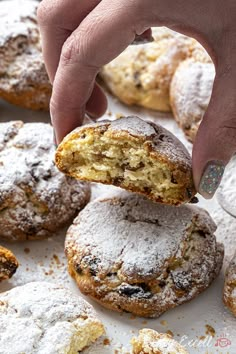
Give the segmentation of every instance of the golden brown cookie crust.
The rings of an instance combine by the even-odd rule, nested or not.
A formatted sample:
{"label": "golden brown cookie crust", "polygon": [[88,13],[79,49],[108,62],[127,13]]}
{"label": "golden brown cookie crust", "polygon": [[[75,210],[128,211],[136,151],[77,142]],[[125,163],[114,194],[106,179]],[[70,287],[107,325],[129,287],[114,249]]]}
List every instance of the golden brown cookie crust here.
{"label": "golden brown cookie crust", "polygon": [[124,192],[113,197],[107,197],[107,199],[98,199],[88,204],[75,220],[67,233],[65,247],[68,263],[69,272],[76,281],[81,291],[94,299],[107,308],[117,311],[129,312],[139,316],[148,317],[157,317],[166,311],[192,299],[208,287],[218,274],[221,268],[224,254],[223,245],[216,242],[214,234],[216,227],[213,221],[205,210],[193,206],[187,205],[176,207],[154,203],[143,197],[130,193]]}
{"label": "golden brown cookie crust", "polygon": [[191,162],[191,158],[188,152],[184,146],[177,138],[164,128],[152,122],[144,121],[137,117],[125,117],[112,122],[108,121],[101,122],[80,127],[76,129],[71,133],[67,135],[57,149],[55,160],[58,167],[62,172],[77,179],[98,182],[106,184],[112,184],[128,190],[146,195],[149,198],[157,202],[176,205],[187,202],[192,199],[196,192],[193,184]]}
{"label": "golden brown cookie crust", "polygon": [[5,247],[0,246],[0,281],[11,278],[16,271],[18,267],[19,264],[15,256],[10,250],[5,248]]}
{"label": "golden brown cookie crust", "polygon": [[77,213],[90,200],[90,187],[87,183],[77,181],[59,172],[54,163],[54,159],[55,149],[53,141],[53,129],[49,124],[39,123],[29,123],[25,124],[20,121],[12,121],[5,123],[0,123],[0,238],[9,241],[16,241],[40,239],[51,236],[60,228],[70,222]]}
{"label": "golden brown cookie crust", "polygon": [[0,97],[13,104],[27,108],[37,110],[48,110],[51,93],[51,86],[44,64],[42,55],[39,29],[37,25],[37,19],[36,14],[38,2],[31,0],[6,0],[0,2],[0,14],[1,18],[0,29]]}
{"label": "golden brown cookie crust", "polygon": [[233,314],[235,317],[236,315],[236,252],[235,254],[226,270],[224,287],[223,294],[223,299],[224,303]]}
{"label": "golden brown cookie crust", "polygon": [[167,112],[171,110],[169,99],[169,88],[172,77],[179,63],[189,56],[194,40],[190,38],[164,27],[152,28],[154,42],[143,45],[130,46],[114,60],[102,69],[100,75],[111,92],[123,102],[129,105],[138,105],[156,110]]}

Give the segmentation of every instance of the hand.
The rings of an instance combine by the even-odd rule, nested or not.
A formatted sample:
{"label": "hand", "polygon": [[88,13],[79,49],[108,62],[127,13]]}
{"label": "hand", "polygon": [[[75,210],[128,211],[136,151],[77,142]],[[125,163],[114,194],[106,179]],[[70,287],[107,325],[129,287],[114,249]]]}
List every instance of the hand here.
{"label": "hand", "polygon": [[210,103],[198,132],[193,151],[193,171],[196,188],[207,198],[212,196],[220,180],[225,165],[236,150],[236,71],[235,67],[236,59],[235,37],[236,33],[236,4],[235,0],[139,0],[43,0],[38,9],[38,18],[42,36],[43,52],[47,70],[53,86],[50,108],[52,120],[58,143],[69,132],[82,123],[86,111],[95,118],[101,116],[106,110],[106,99],[100,87],[95,83],[95,79],[101,67],[112,60],[126,48],[134,39],[136,34],[140,35],[152,26],[165,26],[195,38],[204,46],[212,58],[216,68],[216,76]]}

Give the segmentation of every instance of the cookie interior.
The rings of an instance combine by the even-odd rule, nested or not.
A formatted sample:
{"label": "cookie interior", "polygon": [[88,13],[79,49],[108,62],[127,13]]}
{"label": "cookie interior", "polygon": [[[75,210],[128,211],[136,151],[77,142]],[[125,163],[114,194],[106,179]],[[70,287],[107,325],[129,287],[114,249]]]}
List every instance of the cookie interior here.
{"label": "cookie interior", "polygon": [[[133,136],[126,131],[115,132],[111,130],[107,130],[107,126],[87,127],[75,132],[66,140],[59,147],[56,157],[56,163],[61,171],[75,178],[119,186],[125,189],[140,193],[147,195],[155,201],[173,204],[179,204],[180,202],[191,198],[191,184],[186,181],[186,171],[181,171],[180,166],[168,163],[168,160],[161,156],[158,158],[151,141],[146,140],[143,136]],[[169,139],[163,133],[159,139]],[[187,182],[190,186],[189,191],[186,187]]]}
{"label": "cookie interior", "polygon": [[92,321],[86,318],[87,317],[85,314],[84,319],[74,322],[75,332],[75,333],[72,337],[70,342],[70,346],[68,349],[68,354],[73,354],[79,352],[93,343],[101,336],[104,334],[104,329],[100,322]]}

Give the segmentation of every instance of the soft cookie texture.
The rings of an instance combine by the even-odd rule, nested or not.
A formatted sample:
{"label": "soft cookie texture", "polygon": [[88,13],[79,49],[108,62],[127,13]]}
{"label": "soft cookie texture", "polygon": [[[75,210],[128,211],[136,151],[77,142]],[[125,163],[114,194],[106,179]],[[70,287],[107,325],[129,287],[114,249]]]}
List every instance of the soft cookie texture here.
{"label": "soft cookie texture", "polygon": [[4,247],[0,246],[0,281],[11,278],[16,271],[19,265],[17,260],[13,253],[9,250]]}
{"label": "soft cookie texture", "polygon": [[164,27],[152,28],[154,41],[150,43],[136,46],[130,46],[121,54],[115,59],[103,68],[100,75],[112,93],[116,96],[123,102],[130,105],[134,104],[160,111],[171,111],[169,99],[169,88],[172,77],[179,63],[190,55],[194,40],[190,38]]}
{"label": "soft cookie texture", "polygon": [[144,194],[149,198],[155,201],[164,203],[177,205],[191,200],[195,193],[192,176],[191,161],[189,153],[180,141],[171,133],[162,127],[152,122],[143,121],[139,117],[132,117],[122,118],[112,122],[108,121],[101,122],[80,127],[76,129],[71,133],[67,135],[57,149],[56,158],[56,164],[61,171],[70,176],[83,180],[112,184],[131,191]]}
{"label": "soft cookie texture", "polygon": [[67,233],[65,247],[68,263],[69,272],[75,279],[81,291],[99,302],[104,306],[113,310],[129,312],[144,317],[157,317],[166,311],[190,300],[207,288],[216,277],[221,269],[223,258],[223,245],[217,242],[214,234],[216,226],[208,213],[204,210],[191,205],[185,205],[177,207],[154,203],[147,199],[136,194],[123,192],[114,196],[96,200],[88,204],[75,220]]}
{"label": "soft cookie texture", "polygon": [[131,341],[132,347],[131,354],[188,354],[185,348],[172,338],[169,334],[165,334],[159,333],[151,329],[146,329],[146,328],[139,331],[138,337],[133,337]]}
{"label": "soft cookie texture", "polygon": [[48,110],[51,93],[51,85],[49,81],[43,61],[41,49],[40,36],[37,22],[36,13],[38,2],[30,0],[9,0],[0,2],[0,96],[11,103],[27,108],[38,110]]}
{"label": "soft cookie texture", "polygon": [[75,354],[82,350],[93,342],[104,333],[104,328],[91,305],[80,297],[73,294],[68,290],[50,283],[44,282],[33,282],[13,289],[0,295],[0,326],[1,330],[0,341],[0,351],[4,354]]}
{"label": "soft cookie texture", "polygon": [[31,123],[25,124],[20,121],[13,121],[0,124],[0,238],[10,241],[24,240],[29,239],[40,239],[51,236],[57,230],[71,220],[76,214],[88,201],[90,197],[90,188],[87,183],[77,181],[59,172],[54,163],[54,158],[55,150],[53,142],[53,132],[52,128],[49,124],[39,123]]}
{"label": "soft cookie texture", "polygon": [[208,106],[210,100],[215,74],[215,70],[214,65],[207,56],[202,53],[201,56],[201,50],[196,51],[192,59],[188,59],[181,63],[177,69],[173,77],[170,88],[170,100],[174,116],[178,124],[183,130],[188,140],[192,142],[194,141],[203,116]]}
{"label": "soft cookie texture", "polygon": [[225,277],[225,281],[223,293],[223,299],[225,304],[234,315],[235,317],[236,315],[236,252],[230,263],[226,271]]}

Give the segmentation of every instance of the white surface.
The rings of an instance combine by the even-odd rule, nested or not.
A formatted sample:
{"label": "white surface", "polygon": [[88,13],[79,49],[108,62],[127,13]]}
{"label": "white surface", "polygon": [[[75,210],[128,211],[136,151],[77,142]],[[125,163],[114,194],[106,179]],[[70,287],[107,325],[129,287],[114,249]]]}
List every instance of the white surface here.
{"label": "white surface", "polygon": [[[207,354],[223,353],[236,354],[236,320],[224,306],[222,301],[223,276],[225,267],[228,263],[236,248],[236,219],[227,214],[219,205],[215,197],[212,201],[203,200],[200,196],[199,206],[205,207],[211,214],[218,226],[216,234],[219,241],[224,242],[226,254],[223,270],[218,278],[209,289],[190,302],[167,312],[158,319],[152,320],[141,318],[134,318],[129,314],[121,314],[112,312],[103,308],[94,302],[86,298],[95,308],[106,326],[107,334],[111,344],[105,346],[100,342],[84,352],[91,354],[110,354],[123,346],[128,349],[130,338],[141,328],[152,328],[160,332],[172,331],[175,339],[180,341],[183,335],[189,337],[182,343],[186,344],[191,340],[196,340],[195,344],[186,345],[186,349],[192,354],[199,353]],[[74,282],[67,273],[64,252],[64,241],[66,228],[54,237],[44,241],[26,242],[15,244],[9,244],[2,242],[3,246],[8,246],[16,255],[20,262],[20,266],[16,273],[10,281],[0,283],[0,292],[31,281],[45,280],[55,282],[70,288],[76,293],[80,292]],[[113,117],[120,114],[137,114],[143,118],[154,119],[179,137],[190,151],[192,145],[187,142],[184,136],[170,115],[157,113],[136,108],[131,109],[119,103],[115,99],[109,98],[109,111],[113,112]],[[38,121],[49,122],[49,114],[25,110],[12,106],[0,101],[0,122],[20,119],[26,122],[33,122]],[[206,335],[206,325],[212,326],[216,332],[212,340],[208,338],[208,346],[198,338]],[[215,346],[217,339],[225,336],[231,341],[231,345],[224,348]],[[109,190],[108,186],[94,185],[93,190],[93,197]],[[122,352],[126,353],[123,347]]]}

